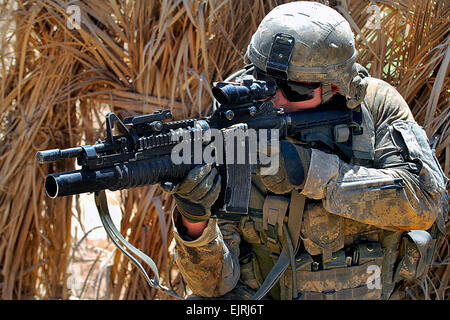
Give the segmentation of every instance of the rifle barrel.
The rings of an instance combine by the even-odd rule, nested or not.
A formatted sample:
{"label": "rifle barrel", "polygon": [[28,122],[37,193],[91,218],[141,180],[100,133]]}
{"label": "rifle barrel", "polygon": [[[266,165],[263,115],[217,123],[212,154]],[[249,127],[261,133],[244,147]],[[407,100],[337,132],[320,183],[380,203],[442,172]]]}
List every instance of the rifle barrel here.
{"label": "rifle barrel", "polygon": [[91,145],[82,146],[65,149],[53,149],[40,151],[36,153],[36,158],[37,162],[41,164],[54,162],[59,160],[79,157],[85,153],[85,148],[89,147],[90,149],[94,148],[95,152],[101,152],[110,151],[114,149],[114,145],[110,143],[105,142],[103,143],[99,143]]}

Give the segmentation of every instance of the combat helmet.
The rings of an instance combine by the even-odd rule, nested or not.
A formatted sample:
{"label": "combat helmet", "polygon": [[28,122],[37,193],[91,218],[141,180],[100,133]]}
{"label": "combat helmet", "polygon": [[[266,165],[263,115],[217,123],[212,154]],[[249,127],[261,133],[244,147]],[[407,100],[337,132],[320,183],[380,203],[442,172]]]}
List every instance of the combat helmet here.
{"label": "combat helmet", "polygon": [[367,83],[358,71],[360,67],[355,60],[357,54],[354,36],[349,24],[336,10],[317,2],[299,1],[277,6],[267,14],[252,37],[245,56],[245,61],[252,64],[259,70],[267,75],[280,79],[305,82],[320,82],[322,86],[322,102],[326,102],[332,95],[331,90],[331,84],[335,84],[338,88],[339,93],[347,97],[347,107],[354,108],[360,104],[365,95]]}

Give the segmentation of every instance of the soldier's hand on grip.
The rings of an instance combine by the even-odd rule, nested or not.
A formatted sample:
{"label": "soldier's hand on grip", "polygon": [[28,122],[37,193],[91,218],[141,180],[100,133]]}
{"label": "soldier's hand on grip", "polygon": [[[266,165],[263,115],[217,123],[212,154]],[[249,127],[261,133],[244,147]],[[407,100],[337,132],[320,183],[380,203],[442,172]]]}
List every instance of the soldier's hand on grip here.
{"label": "soldier's hand on grip", "polygon": [[219,195],[221,186],[221,178],[216,168],[215,168],[210,164],[203,164],[192,169],[182,181],[172,188],[168,187],[171,183],[162,183],[161,185],[164,190],[172,193],[174,196],[178,210],[186,220],[193,223],[208,220],[211,214],[211,207],[217,199]]}
{"label": "soldier's hand on grip", "polygon": [[307,174],[309,170],[311,154],[311,150],[294,144],[286,140],[281,140],[278,148],[270,147],[270,157],[271,161],[278,159],[279,166],[273,165],[258,167],[258,173],[261,177],[262,181],[269,191],[278,194],[288,193],[296,189],[302,189],[306,180]]}

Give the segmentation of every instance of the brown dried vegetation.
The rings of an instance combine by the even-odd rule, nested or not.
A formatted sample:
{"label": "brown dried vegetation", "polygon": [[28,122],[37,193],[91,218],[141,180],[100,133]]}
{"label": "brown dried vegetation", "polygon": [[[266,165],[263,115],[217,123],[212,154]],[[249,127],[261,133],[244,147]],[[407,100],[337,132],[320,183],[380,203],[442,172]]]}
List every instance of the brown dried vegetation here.
{"label": "brown dried vegetation", "polygon": [[[47,173],[75,168],[71,161],[39,166],[35,162],[35,151],[57,147],[66,148],[84,143],[92,143],[103,136],[104,112],[112,110],[121,116],[152,112],[157,109],[170,108],[177,119],[208,114],[211,99],[210,84],[225,77],[242,66],[243,54],[253,32],[262,18],[271,8],[285,1],[265,0],[238,1],[224,0],[181,1],[173,0],[135,1],[101,0],[70,1],[80,7],[81,17],[80,29],[68,28],[66,9],[69,1],[54,0],[30,1],[4,1],[0,2],[1,17],[0,74],[0,256],[0,299],[69,299],[68,268],[75,246],[71,233],[72,218],[79,206],[78,197],[50,200],[45,195],[42,182]],[[360,63],[367,66],[372,76],[385,79],[396,87],[409,104],[417,120],[435,140],[436,152],[447,176],[450,172],[449,82],[448,69],[450,50],[448,33],[450,8],[448,1],[426,0],[376,1],[381,14],[380,28],[374,28],[373,11],[366,10],[374,4],[369,1],[344,0],[329,2],[348,18],[357,36]],[[163,278],[167,278],[167,270],[170,258],[168,247],[172,239],[170,213],[173,201],[155,185],[121,192],[119,201],[123,215],[120,228],[129,241],[149,254],[156,262]],[[142,299],[168,298],[150,288],[138,272],[122,254],[117,253],[107,274],[110,278],[109,298]],[[423,283],[412,285],[409,292],[412,298],[446,299],[450,275],[448,265],[448,239],[441,236],[434,266]],[[105,256],[98,254],[93,263]]]}

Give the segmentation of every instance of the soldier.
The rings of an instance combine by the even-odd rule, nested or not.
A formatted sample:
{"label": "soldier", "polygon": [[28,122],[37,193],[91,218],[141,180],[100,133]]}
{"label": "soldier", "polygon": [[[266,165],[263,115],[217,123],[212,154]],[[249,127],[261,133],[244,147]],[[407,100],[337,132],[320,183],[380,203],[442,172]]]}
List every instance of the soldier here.
{"label": "soldier", "polygon": [[[356,53],[354,36],[348,23],[337,11],[320,3],[299,1],[278,6],[263,19],[249,44],[245,58],[252,66],[243,73],[251,73],[259,80],[275,80],[279,89],[272,101],[275,107],[281,107],[287,112],[339,104],[344,108],[361,108],[363,134],[353,136],[351,150],[326,150],[319,146],[312,148],[299,144],[294,137],[282,142],[290,154],[281,154],[278,173],[253,175],[249,214],[238,221],[226,221],[211,217],[211,208],[220,193],[220,175],[211,164],[197,166],[172,190],[177,204],[173,213],[177,264],[187,285],[197,297],[245,299],[252,297],[277,299],[391,299],[400,297],[399,287],[403,280],[421,279],[432,261],[437,230],[443,231],[447,200],[446,178],[429,146],[425,132],[414,120],[408,105],[397,91],[384,81],[370,77],[365,69],[355,62]],[[292,182],[287,176],[292,167],[303,172],[303,179]]]}

